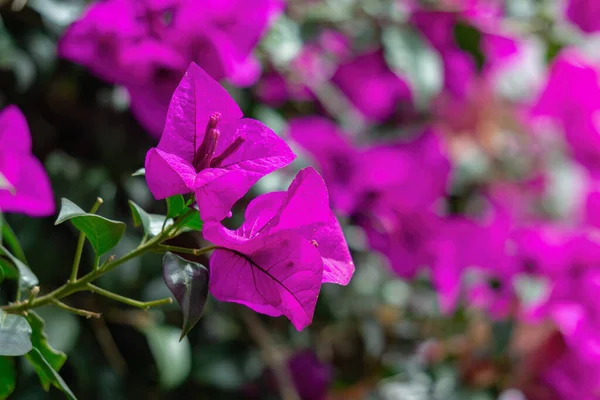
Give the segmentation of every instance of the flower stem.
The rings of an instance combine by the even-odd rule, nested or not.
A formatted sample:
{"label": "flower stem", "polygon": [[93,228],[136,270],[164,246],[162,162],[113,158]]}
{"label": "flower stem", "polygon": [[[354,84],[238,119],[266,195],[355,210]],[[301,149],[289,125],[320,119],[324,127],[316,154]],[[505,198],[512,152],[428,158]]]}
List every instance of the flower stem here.
{"label": "flower stem", "polygon": [[201,255],[217,249],[220,247],[216,246],[209,246],[197,249],[193,249],[182,247],[177,246],[165,245],[159,245],[159,250],[164,251],[169,251],[177,253],[182,253],[194,255]]}
{"label": "flower stem", "polygon": [[[81,260],[84,244],[85,246],[85,234],[82,232],[80,232],[77,244],[73,265],[71,273],[69,280],[74,283],[77,279],[78,271]],[[95,203],[90,211],[90,214],[94,214],[98,209],[103,202],[103,201],[99,196]]]}
{"label": "flower stem", "polygon": [[[49,304],[75,293],[82,291],[90,290],[88,284],[95,280],[104,274],[125,263],[143,254],[158,250],[162,241],[173,237],[172,232],[184,223],[186,218],[193,212],[197,212],[197,210],[190,210],[189,212],[180,217],[169,227],[158,235],[150,239],[120,258],[116,259],[112,256],[107,259],[102,265],[78,279],[70,279],[65,284],[45,295],[34,298],[31,302],[17,302],[0,307],[1,310],[11,313],[18,313]],[[147,302],[141,302],[123,297],[126,303],[136,307],[144,308],[173,302],[171,298]],[[94,286],[94,290],[100,294],[104,294],[104,290]],[[115,300],[115,294],[109,292]]]}
{"label": "flower stem", "polygon": [[87,290],[92,292],[122,303],[135,307],[143,309],[147,309],[151,307],[166,304],[171,304],[173,300],[169,297],[162,299],[147,302],[143,302],[131,299],[114,293],[96,286],[90,283],[86,285]]}

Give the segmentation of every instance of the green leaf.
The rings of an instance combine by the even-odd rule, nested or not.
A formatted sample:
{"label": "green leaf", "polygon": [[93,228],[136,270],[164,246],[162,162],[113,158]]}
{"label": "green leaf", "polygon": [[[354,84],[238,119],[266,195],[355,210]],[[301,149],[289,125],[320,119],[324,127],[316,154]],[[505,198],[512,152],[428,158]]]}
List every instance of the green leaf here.
{"label": "green leaf", "polygon": [[[53,369],[58,372],[66,361],[67,357],[65,353],[56,350],[51,347],[48,341],[48,339],[44,331],[45,324],[39,315],[32,311],[29,311],[27,317],[26,317],[32,329],[31,340],[33,347],[40,351],[40,352]],[[39,377],[42,385],[46,391],[48,390],[51,382],[45,374],[41,374]]]}
{"label": "green leaf", "polygon": [[0,356],[18,356],[28,353],[32,348],[32,343],[30,338],[32,331],[30,326],[25,318],[19,315],[8,314],[1,310],[0,311]]}
{"label": "green leaf", "polygon": [[3,275],[5,279],[17,279],[19,278],[19,274],[17,269],[7,260],[3,258],[0,258],[0,270],[2,270]]}
{"label": "green leaf", "polygon": [[[28,293],[29,289],[39,284],[39,281],[37,277],[31,270],[31,269],[20,260],[10,253],[4,246],[0,245],[0,253],[9,259],[18,271],[19,286],[19,290],[23,293]],[[2,268],[5,272],[10,270],[4,267]]]}
{"label": "green leaf", "polygon": [[94,249],[97,255],[102,255],[114,247],[119,241],[125,231],[126,226],[123,222],[110,220],[106,218],[93,214],[88,214],[68,199],[63,198],[61,201],[61,209],[58,217],[55,223],[57,225],[69,220],[79,231],[83,232]]}
{"label": "green leaf", "polygon": [[167,208],[167,218],[174,218],[180,214],[186,207],[185,201],[182,195],[177,195],[166,198]]}
{"label": "green leaf", "polygon": [[150,217],[148,213],[133,201],[129,200],[129,204],[134,224],[135,228],[136,227],[142,226],[145,235],[149,234],[150,226]]}
{"label": "green leaf", "polygon": [[14,365],[14,361],[8,357],[0,357],[0,400],[7,399],[10,394],[14,391],[16,383],[16,373]]}
{"label": "green leaf", "polygon": [[159,374],[159,381],[162,388],[167,389],[172,389],[178,386],[185,381],[191,371],[192,362],[191,355],[191,347],[187,337],[180,341],[179,340],[180,333],[179,329],[171,326],[161,326],[155,325],[145,330],[146,337],[157,366]]}
{"label": "green leaf", "polygon": [[482,49],[482,43],[481,45],[482,36],[479,30],[475,27],[467,23],[461,22],[457,22],[454,27],[453,35],[458,47],[472,56],[476,64],[478,71],[481,71],[485,63],[485,55]]}
{"label": "green leaf", "polygon": [[50,381],[54,386],[62,391],[69,400],[78,400],[64,381],[57,372],[56,372],[38,349],[33,348],[26,356],[26,358],[40,377],[44,375],[48,381]]}
{"label": "green leaf", "polygon": [[199,212],[195,212],[186,217],[186,218],[182,225],[183,230],[186,231],[202,231],[203,227],[203,222],[200,218]]}
{"label": "green leaf", "polygon": [[145,168],[141,168],[139,169],[132,174],[132,176],[145,176]]}
{"label": "green leaf", "polygon": [[[163,215],[153,214],[149,214],[138,205],[130,200],[129,203],[135,227],[143,226],[144,235],[148,237],[153,237],[159,234],[162,230],[163,225],[166,217]],[[172,222],[172,220],[168,220],[166,226],[169,226]]]}
{"label": "green leaf", "polygon": [[203,265],[198,263],[192,262],[170,252],[166,252],[163,258],[163,277],[167,286],[170,290],[178,302],[182,310],[184,318],[180,340],[182,340],[198,321],[202,316],[208,295],[209,273],[208,269]]}

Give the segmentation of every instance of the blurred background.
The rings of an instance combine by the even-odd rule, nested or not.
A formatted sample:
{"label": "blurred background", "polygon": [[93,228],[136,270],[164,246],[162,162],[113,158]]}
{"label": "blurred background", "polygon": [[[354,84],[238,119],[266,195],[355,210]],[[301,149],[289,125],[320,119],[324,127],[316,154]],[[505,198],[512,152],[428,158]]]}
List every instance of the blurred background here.
{"label": "blurred background", "polygon": [[[49,174],[56,199],[66,197],[87,209],[101,196],[103,216],[129,221],[128,198],[153,213],[165,213],[164,203],[153,200],[143,178],[131,175],[144,164],[145,152],[158,143],[170,95],[192,60],[224,85],[248,117],[259,119],[283,137],[299,156],[292,166],[267,176],[237,205],[230,226],[241,224],[245,204],[258,193],[286,189],[298,169],[310,164],[322,173],[352,252],[357,271],[348,287],[323,285],[312,326],[298,333],[288,321],[246,312],[239,306],[210,299],[201,321],[180,344],[181,315],[176,305],[146,312],[135,310],[87,293],[75,295],[71,304],[102,313],[104,318],[87,320],[54,308],[40,308],[52,346],[69,354],[61,375],[80,399],[210,399],[547,400],[600,399],[600,244],[596,230],[600,223],[600,76],[600,2],[594,0],[151,0],[0,0],[0,109],[15,103],[27,117],[33,139],[33,150]],[[69,273],[77,235],[70,225],[53,226],[54,219],[7,215],[45,292],[62,284]],[[100,286],[142,301],[171,295],[161,277],[160,255],[147,255],[101,277]],[[14,399],[63,398],[57,390],[43,391],[34,372],[22,364]],[[138,243],[140,234],[131,229],[114,253],[122,254]],[[202,242],[201,234],[188,234],[175,244],[196,247]],[[94,256],[86,249],[87,266]]]}

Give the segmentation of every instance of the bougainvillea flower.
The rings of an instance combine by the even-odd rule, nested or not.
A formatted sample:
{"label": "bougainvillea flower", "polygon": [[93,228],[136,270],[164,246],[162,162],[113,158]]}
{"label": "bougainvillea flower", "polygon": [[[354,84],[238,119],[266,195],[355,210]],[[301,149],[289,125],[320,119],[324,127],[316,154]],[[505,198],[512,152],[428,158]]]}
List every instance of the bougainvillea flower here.
{"label": "bougainvillea flower", "polygon": [[326,186],[321,177],[311,168],[306,168],[298,173],[287,192],[271,193],[260,196],[249,204],[243,225],[235,231],[230,231],[217,222],[206,222],[203,231],[204,237],[219,247],[210,258],[210,291],[218,300],[241,303],[258,312],[273,316],[285,315],[299,331],[311,322],[321,284],[326,282],[347,285],[354,271],[354,266],[338,222],[330,209]]}
{"label": "bougainvillea flower", "polygon": [[568,0],[566,11],[566,15],[568,19],[579,27],[584,33],[593,33],[600,30],[600,3],[594,0]]}
{"label": "bougainvillea flower", "polygon": [[[371,202],[377,193],[395,191],[394,201],[401,204],[406,208],[427,208],[446,193],[446,185],[450,170],[450,165],[442,142],[436,132],[428,129],[412,141],[395,142],[365,147],[359,147],[352,144],[347,134],[343,132],[332,122],[324,118],[316,117],[305,117],[292,120],[289,125],[289,134],[315,161],[325,180],[330,191],[334,208],[345,214],[352,214],[367,196]],[[411,196],[402,195],[403,191],[410,191]]]}
{"label": "bougainvillea flower", "polygon": [[[463,100],[471,95],[477,88],[477,76],[484,76],[484,84],[492,80],[493,75],[515,58],[520,49],[517,41],[502,31],[498,24],[501,6],[501,2],[489,1],[463,1],[458,3],[455,11],[432,11],[424,8],[415,10],[411,19],[416,28],[420,30],[442,58],[444,73],[444,87],[447,93],[458,99]],[[483,64],[478,66],[478,61],[470,54],[462,49],[457,41],[456,30],[460,23],[478,30],[481,39],[480,48],[483,58]]]}
{"label": "bougainvillea flower", "polygon": [[25,118],[18,108],[10,105],[0,113],[0,173],[1,177],[0,196],[0,211],[21,213],[33,216],[45,216],[53,214],[55,210],[53,195],[49,179],[42,165],[31,153],[31,137]]}
{"label": "bougainvillea flower", "polygon": [[69,28],[60,42],[59,52],[61,56],[85,66],[98,76],[110,82],[125,85],[131,96],[132,110],[142,125],[157,137],[162,133],[171,95],[191,62],[198,63],[214,80],[227,79],[236,86],[248,86],[258,79],[261,66],[252,52],[270,24],[283,8],[281,0],[236,1],[202,0],[108,0],[93,4],[82,18]]}
{"label": "bougainvillea flower", "polygon": [[158,200],[177,194],[194,193],[203,220],[221,220],[227,216],[235,202],[241,198],[259,178],[290,163],[296,157],[283,140],[267,127],[258,121],[244,118],[236,103],[221,86],[196,65],[192,63],[176,90],[171,102],[164,131],[158,146],[150,150],[145,158],[146,177],[150,191]]}
{"label": "bougainvillea flower", "polygon": [[351,60],[340,65],[332,79],[349,100],[367,119],[378,122],[387,120],[397,111],[400,105],[406,105],[411,103],[412,96],[410,88],[406,82],[389,69],[382,51],[377,50],[362,54]]}
{"label": "bougainvillea flower", "polygon": [[545,117],[556,123],[562,131],[575,159],[595,175],[600,172],[600,129],[597,122],[597,116],[600,109],[600,70],[589,60],[575,50],[569,49],[561,52],[552,63],[546,84],[532,109],[533,117]]}
{"label": "bougainvillea flower", "polygon": [[82,18],[74,23],[68,28],[58,44],[58,52],[60,56],[89,68],[95,75],[112,83],[128,84],[135,79],[135,75],[131,74],[120,63],[120,58],[124,47],[143,38],[145,34],[145,29],[135,17],[134,1],[126,0],[109,0],[92,4],[87,10]]}

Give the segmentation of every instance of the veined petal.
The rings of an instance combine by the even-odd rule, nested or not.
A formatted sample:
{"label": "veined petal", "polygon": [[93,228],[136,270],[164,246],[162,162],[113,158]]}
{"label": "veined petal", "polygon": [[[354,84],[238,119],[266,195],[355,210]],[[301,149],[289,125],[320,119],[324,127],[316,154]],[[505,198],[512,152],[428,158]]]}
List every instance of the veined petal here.
{"label": "veined petal", "polygon": [[278,315],[285,315],[299,331],[311,323],[320,289],[322,277],[322,261],[316,249],[307,241],[299,235],[291,232],[282,232],[277,234],[259,237],[236,249],[224,250],[216,250],[210,260],[210,291],[217,300],[243,304],[258,312],[273,316]]}

